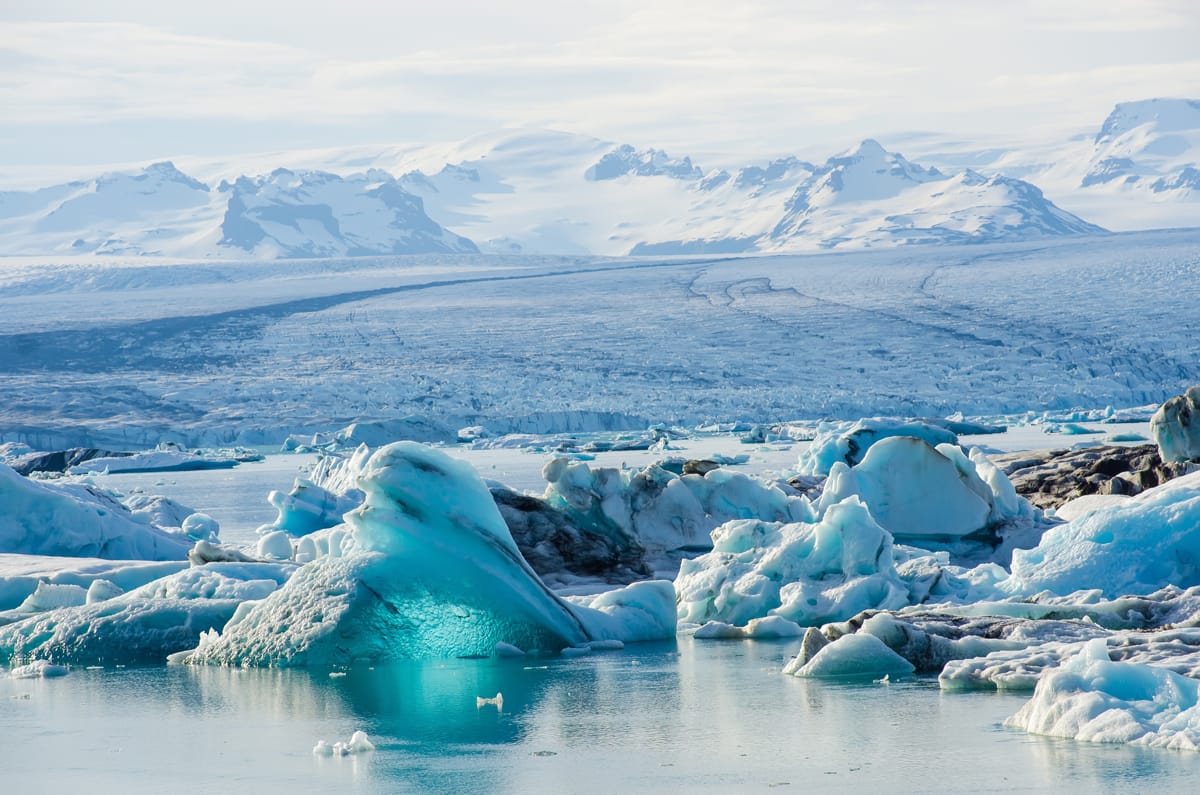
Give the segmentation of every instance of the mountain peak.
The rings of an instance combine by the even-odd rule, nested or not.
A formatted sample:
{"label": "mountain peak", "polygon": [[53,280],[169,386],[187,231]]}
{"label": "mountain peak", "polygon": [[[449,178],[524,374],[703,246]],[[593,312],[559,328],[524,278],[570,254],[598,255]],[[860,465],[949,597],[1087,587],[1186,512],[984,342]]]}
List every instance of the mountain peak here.
{"label": "mountain peak", "polygon": [[585,171],[585,179],[592,181],[601,181],[619,178],[626,175],[645,176],[665,176],[675,179],[699,179],[703,177],[703,171],[692,163],[690,157],[672,158],[664,151],[652,148],[637,150],[627,144],[623,144],[611,150]]}
{"label": "mountain peak", "polygon": [[861,141],[847,156],[858,157],[866,159],[879,159],[886,158],[889,153],[877,140],[870,138]]}

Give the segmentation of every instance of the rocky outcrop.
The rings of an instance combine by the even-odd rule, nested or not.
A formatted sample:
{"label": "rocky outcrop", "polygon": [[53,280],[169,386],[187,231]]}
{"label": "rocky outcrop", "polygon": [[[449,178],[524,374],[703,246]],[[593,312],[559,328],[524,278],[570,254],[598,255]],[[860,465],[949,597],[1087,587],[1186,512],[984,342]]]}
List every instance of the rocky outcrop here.
{"label": "rocky outcrop", "polygon": [[1200,461],[1200,385],[1189,388],[1184,394],[1170,398],[1156,411],[1151,420],[1151,429],[1158,446],[1159,454],[1164,462]]}
{"label": "rocky outcrop", "polygon": [[493,482],[488,488],[518,547],[532,568],[544,578],[552,579],[563,574],[600,578],[610,582],[630,582],[650,576],[651,572],[644,561],[644,549],[632,540],[604,534],[579,526],[566,514],[538,498],[520,493]]}
{"label": "rocky outcrop", "polygon": [[1129,447],[1108,445],[1079,449],[1056,449],[992,455],[990,459],[1008,475],[1018,493],[1040,508],[1057,507],[1072,499],[1091,494],[1137,494],[1189,471],[1189,466],[1175,463],[1164,463],[1154,445],[1147,444]]}

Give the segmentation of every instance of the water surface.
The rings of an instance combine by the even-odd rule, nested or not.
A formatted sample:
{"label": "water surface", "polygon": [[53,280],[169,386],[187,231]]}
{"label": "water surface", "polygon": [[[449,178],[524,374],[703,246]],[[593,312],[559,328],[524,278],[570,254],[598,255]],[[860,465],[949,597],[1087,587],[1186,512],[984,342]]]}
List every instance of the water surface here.
{"label": "water surface", "polygon": [[[669,644],[632,645],[625,650],[575,659],[453,660],[356,669],[332,678],[327,670],[251,670],[181,667],[74,671],[62,680],[0,680],[0,765],[5,791],[163,792],[194,784],[210,791],[515,792],[621,792],[884,791],[888,792],[1189,791],[1200,774],[1200,755],[1040,738],[1000,726],[1023,702],[1023,696],[982,693],[942,694],[933,679],[915,678],[887,684],[807,681],[779,674],[797,642],[705,642],[685,639]],[[369,733],[379,750],[342,758],[316,758],[310,752],[317,739],[345,740],[357,728]],[[477,696],[504,695],[503,711],[475,705]]]}

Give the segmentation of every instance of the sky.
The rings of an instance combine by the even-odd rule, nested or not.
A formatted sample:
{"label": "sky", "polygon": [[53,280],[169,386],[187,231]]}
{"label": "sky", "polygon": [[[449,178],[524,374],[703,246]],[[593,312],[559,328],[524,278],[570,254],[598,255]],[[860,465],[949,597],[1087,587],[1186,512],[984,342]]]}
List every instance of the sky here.
{"label": "sky", "polygon": [[689,155],[711,166],[830,147],[840,150],[865,137],[929,130],[980,140],[1062,135],[1096,129],[1116,102],[1154,97],[1200,97],[1200,4],[1194,0],[924,0],[880,2],[805,0],[577,0],[486,2],[467,0],[313,3],[302,0],[212,0],[180,4],[161,0],[5,0],[0,6],[0,168],[103,164],[368,144],[434,143],[517,125],[558,129]]}

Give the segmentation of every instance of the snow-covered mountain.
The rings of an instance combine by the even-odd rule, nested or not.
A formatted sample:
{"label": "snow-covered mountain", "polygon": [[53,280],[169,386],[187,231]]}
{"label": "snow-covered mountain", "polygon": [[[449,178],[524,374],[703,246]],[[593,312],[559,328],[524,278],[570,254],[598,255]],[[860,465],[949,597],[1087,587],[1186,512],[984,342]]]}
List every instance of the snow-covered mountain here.
{"label": "snow-covered mountain", "polygon": [[1058,208],[1030,183],[1001,176],[985,177],[969,169],[950,175],[911,163],[899,154],[888,152],[874,140],[868,140],[846,155],[831,158],[797,189],[787,203],[784,216],[760,249],[792,250],[798,243],[831,247],[851,242],[866,245],[931,242],[969,242],[1025,239],[1057,235],[1100,234],[1104,230]]}
{"label": "snow-covered mountain", "polygon": [[88,252],[207,257],[313,257],[400,253],[465,252],[588,255],[652,255],[784,252],[939,243],[990,242],[1101,233],[1103,227],[1121,229],[1198,225],[1200,216],[1200,101],[1148,100],[1118,105],[1097,132],[1066,142],[1038,147],[946,148],[911,138],[919,156],[910,160],[870,139],[818,165],[791,156],[730,169],[705,169],[686,156],[563,132],[528,129],[505,130],[443,145],[371,147],[257,157],[238,166],[186,165],[209,182],[193,179],[169,163],[33,191],[0,193],[0,254]]}
{"label": "snow-covered mountain", "polygon": [[0,193],[0,252],[7,254],[142,254],[199,257],[307,257],[382,254],[469,253],[478,251],[470,241],[448,232],[425,214],[420,198],[404,190],[389,174],[378,170],[341,176],[326,172],[276,170],[267,175],[223,182],[215,189],[183,173],[168,161],[129,173],[111,173],[92,179],[32,191]]}
{"label": "snow-covered mountain", "polygon": [[1121,230],[1200,226],[1200,100],[1160,98],[1117,104],[1099,126],[1066,140],[994,145],[983,148],[971,142],[946,141],[935,135],[907,139],[905,146],[915,148],[924,160],[947,168],[969,166],[983,172],[1017,177],[1036,184],[1060,207],[1110,229]]}
{"label": "snow-covered mountain", "polygon": [[1154,99],[1144,101],[1118,104],[1106,119],[1095,139],[1088,170],[1081,181],[1081,187],[1101,186],[1116,181],[1122,185],[1156,193],[1175,192],[1177,198],[1200,197],[1200,101],[1180,99]]}
{"label": "snow-covered mountain", "polygon": [[6,254],[35,253],[94,253],[111,254],[163,252],[200,245],[205,229],[205,220],[214,213],[214,198],[208,186],[186,175],[169,162],[158,162],[132,173],[108,173],[95,178],[24,192],[0,192],[0,249]]}
{"label": "snow-covered mountain", "polygon": [[258,178],[241,177],[231,184],[223,181],[217,191],[229,195],[221,225],[220,246],[260,256],[297,257],[320,257],[394,254],[478,252],[472,242],[445,230],[426,215],[421,199],[403,189],[391,175],[377,169],[343,178],[327,172],[279,169]]}

